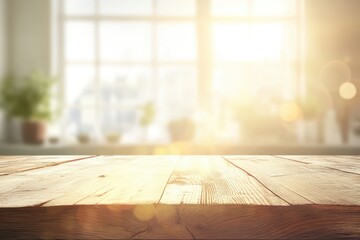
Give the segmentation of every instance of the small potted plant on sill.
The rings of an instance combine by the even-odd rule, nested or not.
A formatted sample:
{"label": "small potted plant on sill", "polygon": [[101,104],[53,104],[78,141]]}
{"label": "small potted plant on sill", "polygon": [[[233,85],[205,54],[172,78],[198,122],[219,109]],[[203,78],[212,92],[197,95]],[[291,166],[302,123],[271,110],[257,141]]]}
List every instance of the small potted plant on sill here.
{"label": "small potted plant on sill", "polygon": [[47,127],[46,122],[50,120],[52,111],[51,110],[50,100],[51,96],[51,88],[54,82],[54,79],[38,72],[36,72],[22,79],[18,79],[11,77],[7,77],[1,82],[0,89],[0,105],[4,110],[8,116],[22,119],[22,128],[21,130],[23,142],[29,144],[43,144],[46,138]]}
{"label": "small potted plant on sill", "polygon": [[89,144],[91,142],[91,138],[89,134],[85,133],[80,133],[78,134],[77,135],[77,139],[80,144]]}

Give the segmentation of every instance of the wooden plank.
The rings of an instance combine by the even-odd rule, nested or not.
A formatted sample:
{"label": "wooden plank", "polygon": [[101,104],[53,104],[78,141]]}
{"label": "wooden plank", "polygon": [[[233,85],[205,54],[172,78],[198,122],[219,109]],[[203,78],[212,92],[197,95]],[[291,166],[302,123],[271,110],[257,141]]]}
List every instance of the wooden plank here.
{"label": "wooden plank", "polygon": [[81,161],[74,161],[59,165],[36,169],[24,172],[15,173],[10,175],[0,176],[0,182],[13,182],[13,184],[5,185],[0,185],[0,207],[18,207],[40,205],[60,195],[70,191],[81,180],[77,177],[95,170],[97,166],[101,166],[101,162],[96,158],[89,158]]}
{"label": "wooden plank", "polygon": [[95,156],[84,156],[78,155],[80,156],[14,156],[8,157],[0,156],[0,176],[12,174],[31,170],[45,167],[54,166],[74,161],[77,161],[93,157]]}
{"label": "wooden plank", "polygon": [[84,204],[97,204],[98,202],[123,203],[157,203],[159,200],[167,181],[175,167],[178,157],[160,157],[131,156],[127,157],[100,157],[89,159],[85,161],[78,161],[56,166],[38,169],[22,173],[19,173],[0,177],[3,182],[15,182],[9,186],[4,186],[0,187],[0,207],[18,207],[40,205],[52,206],[57,205]]}
{"label": "wooden plank", "polygon": [[[267,156],[188,156],[184,157],[179,161],[179,156],[102,156],[81,161],[74,161],[54,166],[43,167],[0,176],[0,239],[66,239],[70,238],[87,239],[101,238],[114,239],[250,239],[360,239],[360,197],[358,191],[360,184],[359,174],[329,167],[340,163],[348,157],[334,157],[307,159]],[[352,165],[358,166],[357,159],[349,157]],[[20,207],[40,204],[44,207]],[[36,162],[36,158],[22,162]],[[12,163],[14,158],[3,159]]]}
{"label": "wooden plank", "polygon": [[119,203],[133,204],[158,203],[162,195],[166,185],[180,158],[179,156],[140,156],[137,158],[132,160],[127,167],[124,167],[118,171],[116,175],[110,176],[109,180],[111,183],[112,188],[110,191],[103,195],[98,196],[93,194],[89,196],[85,199],[79,202],[79,204],[89,204],[93,203],[102,204],[121,204]]}
{"label": "wooden plank", "polygon": [[146,239],[191,239],[191,236],[178,217],[177,210],[177,206],[163,205],[74,205],[70,206],[40,207],[18,208],[0,208],[0,239],[71,239],[128,239],[132,238],[137,239],[141,238]]}
{"label": "wooden plank", "polygon": [[360,155],[340,155],[340,157],[344,157],[349,158],[360,160]]}
{"label": "wooden plank", "polygon": [[57,206],[59,207],[25,208],[6,208],[0,209],[1,214],[0,231],[0,237],[3,239],[97,239],[101,238],[110,239],[128,239],[135,235],[139,232],[144,231],[148,228],[148,222],[138,220],[134,215],[131,208],[125,206],[116,208],[118,209],[113,211],[105,206]]}
{"label": "wooden plank", "polygon": [[329,204],[360,205],[360,200],[360,176],[355,174],[351,174],[331,169],[318,165],[305,163],[297,161],[290,161],[286,159],[270,156],[225,156],[226,159],[241,169],[243,169],[255,177],[271,190],[291,204],[306,204],[310,203],[319,204]]}
{"label": "wooden plank", "polygon": [[225,204],[227,205],[96,205],[79,205],[50,207],[0,208],[0,239],[97,239],[101,238],[108,239],[243,239],[360,239],[360,206],[308,205],[283,206],[240,205]]}
{"label": "wooden plank", "polygon": [[[111,161],[113,157],[97,157],[96,163],[93,164],[84,171],[76,171],[76,175],[67,175],[68,178],[77,178],[77,184],[72,186],[71,191],[64,192],[63,194],[59,195],[45,204],[45,206],[60,205],[72,205],[77,203],[90,195],[96,193],[97,195],[99,191],[108,191],[110,185],[108,180],[121,169],[126,169],[131,161],[137,157],[135,156],[123,156],[115,161]],[[92,204],[96,204],[95,200]]]}
{"label": "wooden plank", "polygon": [[0,156],[0,165],[3,166],[16,166],[20,164],[18,163],[31,164],[35,164],[45,162],[55,162],[53,163],[71,160],[80,159],[88,157],[90,157],[93,155],[59,155],[55,156],[51,155],[47,156],[41,155],[37,155],[39,156]]}
{"label": "wooden plank", "polygon": [[0,189],[0,206],[5,207],[13,207],[30,206],[44,204],[47,206],[77,204],[96,204],[100,202],[121,203],[139,202],[144,203],[149,202],[154,203],[158,202],[168,179],[174,168],[179,157],[140,157],[132,156],[130,157],[99,157],[93,160],[89,160],[85,162],[71,163],[61,166],[39,169],[20,174],[9,176],[3,176],[1,181],[12,183],[9,185],[3,185]]}
{"label": "wooden plank", "polygon": [[[43,156],[39,156],[39,160],[41,167],[36,168],[32,169],[27,169],[23,171],[20,171],[23,162],[31,162],[36,163],[38,158],[33,156],[32,158],[24,157],[25,158],[20,157],[21,161],[17,163],[19,172],[13,172],[12,175],[8,174],[0,176],[0,181],[8,183],[0,185],[0,199],[2,194],[11,191],[15,188],[20,185],[27,184],[37,180],[37,179],[44,180],[47,175],[45,174],[50,172],[51,176],[55,177],[60,174],[62,178],[63,176],[59,169],[68,169],[72,170],[72,166],[76,165],[77,160],[82,161],[80,160],[88,161],[92,159],[92,157],[79,156],[75,158],[76,157],[69,156],[69,158],[64,156],[65,160],[63,157],[55,157],[48,160]],[[55,161],[55,163],[62,163],[50,166],[48,165],[44,166],[42,165],[44,161],[47,162]],[[18,159],[18,157],[14,157],[11,161]],[[55,169],[54,166],[58,166]]]}
{"label": "wooden plank", "polygon": [[287,205],[287,203],[267,189],[251,176],[245,172],[234,167],[219,156],[186,156],[181,159],[165,189],[164,194],[160,202],[168,204],[178,204],[182,203],[189,204],[251,204],[274,205]]}
{"label": "wooden plank", "polygon": [[337,169],[337,170],[350,173],[359,174],[360,176],[360,160],[359,158],[358,160],[356,156],[322,156],[324,155],[318,156],[313,156],[309,155],[307,156],[286,155],[282,156],[277,156],[285,159],[299,161],[306,163],[311,164],[322,166],[333,169]]}
{"label": "wooden plank", "polygon": [[194,237],[194,239],[360,239],[360,206],[330,206],[308,205],[284,206],[235,205],[181,205],[179,211],[181,220]]}

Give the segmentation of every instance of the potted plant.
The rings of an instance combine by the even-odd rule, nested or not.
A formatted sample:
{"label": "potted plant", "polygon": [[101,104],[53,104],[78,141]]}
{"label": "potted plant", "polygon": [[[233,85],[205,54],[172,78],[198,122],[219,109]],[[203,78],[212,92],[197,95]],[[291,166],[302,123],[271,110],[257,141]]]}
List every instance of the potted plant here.
{"label": "potted plant", "polygon": [[84,133],[80,133],[77,135],[77,139],[80,144],[86,144],[90,143],[91,139],[92,138],[88,135],[90,134]]}
{"label": "potted plant", "polygon": [[190,141],[193,139],[195,132],[195,125],[193,121],[189,118],[181,118],[179,119],[173,120],[169,122],[168,126],[168,130],[170,134],[171,139],[175,142],[178,141]]}
{"label": "potted plant", "polygon": [[118,143],[121,139],[121,134],[120,134],[116,132],[109,132],[105,134],[105,137],[108,143],[113,144]]}
{"label": "potted plant", "polygon": [[51,108],[50,104],[51,92],[51,88],[54,82],[53,79],[43,74],[36,72],[22,79],[16,79],[12,77],[7,77],[1,82],[0,89],[0,105],[10,117],[20,118],[22,121],[22,129],[21,129],[23,141],[29,144],[41,144],[45,141],[46,135],[46,123],[51,117]]}

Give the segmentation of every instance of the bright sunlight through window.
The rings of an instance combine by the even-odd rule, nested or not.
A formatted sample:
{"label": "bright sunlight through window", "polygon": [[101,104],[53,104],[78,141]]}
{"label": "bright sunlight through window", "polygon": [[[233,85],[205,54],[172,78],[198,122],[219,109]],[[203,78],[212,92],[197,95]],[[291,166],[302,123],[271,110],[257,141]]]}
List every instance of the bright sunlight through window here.
{"label": "bright sunlight through window", "polygon": [[[282,103],[295,100],[299,89],[299,59],[300,49],[299,0],[100,0],[59,0],[60,26],[59,30],[60,70],[62,78],[62,99],[63,117],[60,124],[63,133],[69,141],[74,141],[79,134],[90,133],[96,138],[107,133],[121,133],[123,143],[133,144],[150,143],[166,143],[172,140],[166,130],[171,121],[187,118],[193,121],[197,130],[194,141],[209,142],[234,143],[241,141],[249,141],[256,132],[256,126],[264,124],[273,129],[282,122],[280,116],[284,117]],[[264,136],[256,139],[273,142],[280,141],[295,133],[291,131],[266,136],[267,130],[260,130]],[[143,107],[149,103],[155,111],[154,118],[145,129],[142,123]],[[277,120],[264,122],[264,116]],[[294,117],[285,114],[286,119]]]}

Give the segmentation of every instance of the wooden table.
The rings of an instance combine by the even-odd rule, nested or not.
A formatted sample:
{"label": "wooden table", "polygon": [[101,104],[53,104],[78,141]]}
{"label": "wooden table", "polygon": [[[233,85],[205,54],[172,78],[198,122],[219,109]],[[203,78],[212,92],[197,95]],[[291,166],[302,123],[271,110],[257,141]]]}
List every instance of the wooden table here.
{"label": "wooden table", "polygon": [[92,239],[96,238],[119,239],[123,238],[148,239],[287,239],[360,239],[360,156],[203,156],[196,156],[0,156],[0,239],[13,238],[25,239],[30,238],[69,238]]}

